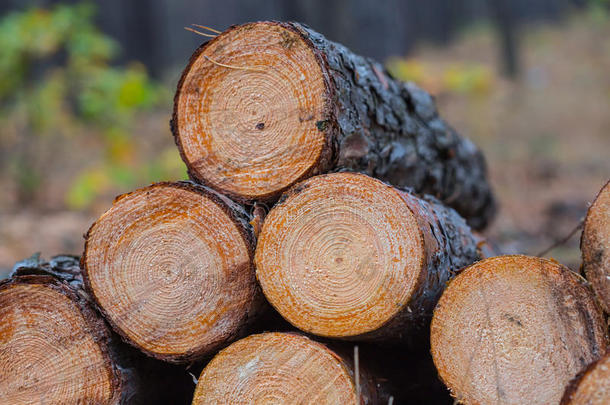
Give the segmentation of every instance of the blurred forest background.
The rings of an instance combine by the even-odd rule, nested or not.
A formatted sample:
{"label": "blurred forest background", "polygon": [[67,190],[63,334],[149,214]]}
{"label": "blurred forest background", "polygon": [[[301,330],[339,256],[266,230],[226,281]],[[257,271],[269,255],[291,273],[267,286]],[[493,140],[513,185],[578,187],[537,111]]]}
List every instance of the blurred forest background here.
{"label": "blurred forest background", "polygon": [[[0,276],[9,271],[13,263],[39,250],[45,258],[58,253],[81,254],[83,237],[92,221],[110,206],[115,195],[154,181],[186,178],[185,169],[174,146],[168,124],[176,82],[190,55],[204,39],[182,28],[194,22],[222,30],[233,24],[262,19],[298,20],[357,52],[386,62],[388,68],[397,78],[414,81],[435,95],[443,117],[484,150],[502,209],[487,235],[506,253],[536,254],[568,234],[581,221],[587,206],[610,175],[610,0],[602,0],[222,0],[149,0],[45,1],[3,0],[0,6]],[[548,254],[577,270],[579,263],[578,234]]]}

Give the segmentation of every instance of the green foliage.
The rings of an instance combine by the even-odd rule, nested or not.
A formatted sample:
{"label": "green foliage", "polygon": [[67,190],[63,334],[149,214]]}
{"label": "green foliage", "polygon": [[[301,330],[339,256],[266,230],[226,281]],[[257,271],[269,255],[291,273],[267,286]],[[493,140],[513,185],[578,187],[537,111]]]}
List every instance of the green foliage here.
{"label": "green foliage", "polygon": [[590,17],[594,23],[603,24],[607,22],[610,17],[610,0],[589,0],[588,5],[588,10]]}
{"label": "green foliage", "polygon": [[435,69],[434,66],[418,60],[412,59],[392,58],[387,61],[387,68],[394,77],[404,81],[412,81],[435,94],[445,92],[479,96],[488,94],[494,83],[494,77],[491,69],[487,66],[480,64],[473,63],[469,64],[459,63],[454,63],[447,67],[441,70]]}
{"label": "green foliage", "polygon": [[[102,149],[100,160],[92,162],[77,174],[66,194],[66,203],[73,208],[84,208],[98,195],[112,188],[125,188],[167,176],[170,166],[172,175],[176,173],[176,163],[166,164],[162,157],[157,161],[136,164],[138,157],[138,144],[132,133],[138,117],[144,112],[169,102],[170,96],[161,86],[151,80],[142,64],[132,63],[127,66],[114,66],[110,63],[119,51],[118,45],[95,27],[93,20],[95,9],[89,2],[75,5],[59,5],[49,9],[34,8],[8,14],[0,20],[0,148],[9,158],[4,158],[0,153],[0,168],[10,171],[24,203],[35,199],[36,189],[45,181],[46,167],[44,163],[57,156],[54,147],[67,137],[76,144],[79,139]],[[178,163],[177,152],[171,158]]]}

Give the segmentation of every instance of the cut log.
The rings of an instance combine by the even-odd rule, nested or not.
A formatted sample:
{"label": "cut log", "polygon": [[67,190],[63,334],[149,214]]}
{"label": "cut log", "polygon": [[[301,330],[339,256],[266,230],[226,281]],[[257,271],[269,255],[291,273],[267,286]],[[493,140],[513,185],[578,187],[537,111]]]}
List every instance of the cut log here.
{"label": "cut log", "polygon": [[16,276],[0,282],[0,404],[75,404],[79,403],[96,404],[120,404],[129,390],[125,382],[123,373],[116,364],[109,346],[110,334],[105,324],[89,304],[87,300],[67,283],[51,276],[41,274]]}
{"label": "cut log", "polygon": [[83,259],[85,282],[88,290],[111,325],[125,340],[154,358],[176,363],[196,361],[240,336],[263,302],[256,282],[252,259],[254,239],[245,214],[238,205],[208,189],[185,182],[155,184],[116,198],[114,205],[94,223],[87,234]]}
{"label": "cut log", "polygon": [[567,387],[560,405],[606,405],[610,403],[610,353],[608,353],[597,361],[592,363],[574,378]]}
{"label": "cut log", "polygon": [[434,312],[431,328],[431,349],[434,361],[440,376],[457,400],[466,403],[545,404],[558,403],[569,380],[581,369],[604,354],[607,342],[603,316],[586,281],[565,267],[553,261],[528,256],[500,256],[481,261],[469,267],[449,283]]}
{"label": "cut log", "polygon": [[322,344],[297,334],[272,332],[249,336],[232,344],[217,354],[201,373],[194,395],[193,405],[204,404],[270,403],[287,404],[375,404],[379,403],[375,385],[369,377],[365,375],[359,366],[358,388],[351,361],[345,359]]}
{"label": "cut log", "polygon": [[0,284],[0,366],[0,404],[15,404],[35,403],[54,404],[121,404],[142,405],[190,403],[194,386],[191,377],[184,368],[155,360],[122,343],[120,338],[113,333],[96,310],[88,294],[83,290],[82,275],[78,258],[73,256],[56,256],[47,262],[41,261],[39,255],[34,256],[16,264],[10,279]]}
{"label": "cut log", "polygon": [[428,324],[433,309],[446,283],[454,273],[478,259],[477,241],[464,221],[454,210],[445,207],[433,199],[423,200],[363,174],[349,173],[335,173],[313,177],[298,184],[285,195],[268,214],[259,237],[255,258],[257,277],[268,300],[286,320],[303,331],[326,337],[372,340],[391,340],[411,337],[411,329],[420,329]]}
{"label": "cut log", "polygon": [[601,305],[606,312],[610,314],[610,180],[602,189],[589,209],[585,221],[581,241],[581,248],[583,260],[583,266],[586,277],[591,284]]}
{"label": "cut log", "polygon": [[345,168],[366,173],[400,187],[411,186],[416,192],[434,195],[463,215],[473,228],[483,228],[495,212],[494,198],[487,180],[485,160],[479,150],[468,140],[460,136],[439,117],[432,97],[414,85],[393,80],[380,63],[354,54],[343,46],[332,42],[305,26],[297,23],[259,22],[232,27],[195,51],[178,84],[171,127],[180,152],[192,178],[239,200],[273,200],[289,187],[304,178],[339,168]]}

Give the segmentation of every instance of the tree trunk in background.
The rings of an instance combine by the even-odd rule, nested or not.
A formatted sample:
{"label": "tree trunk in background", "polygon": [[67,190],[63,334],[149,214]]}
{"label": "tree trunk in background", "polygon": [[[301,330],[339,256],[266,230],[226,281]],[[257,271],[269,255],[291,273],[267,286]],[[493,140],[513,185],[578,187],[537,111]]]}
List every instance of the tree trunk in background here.
{"label": "tree trunk in background", "polygon": [[[117,0],[95,0],[98,10],[97,20],[102,30],[117,39],[123,49],[120,60],[124,62],[136,59],[141,60],[156,77],[163,77],[189,55],[199,39],[194,35],[184,32],[183,27],[192,23],[204,24],[222,30],[231,25],[260,20],[287,20],[304,22],[320,32],[325,32],[333,40],[344,43],[359,53],[383,60],[394,55],[406,55],[416,43],[431,41],[445,43],[455,37],[459,30],[467,25],[490,17],[486,0],[465,0],[458,2],[450,0],[421,1],[417,0],[389,0],[377,3],[366,0],[345,1],[341,0],[282,0],[259,2],[248,0],[182,0],[170,1],[154,0],[149,2],[135,1],[133,5]],[[510,3],[518,20],[557,20],[572,6],[585,7],[584,0],[530,0]],[[5,13],[13,9],[21,9],[30,4],[48,6],[58,3],[53,0],[26,2],[18,0],[6,0],[0,3],[0,12]],[[78,0],[71,0],[66,3],[74,3]],[[343,20],[337,25],[337,19]]]}
{"label": "tree trunk in background", "polygon": [[501,53],[502,69],[505,75],[512,79],[516,79],[520,73],[521,67],[519,49],[519,40],[518,25],[514,15],[513,2],[510,0],[492,0],[491,5],[498,35]]}

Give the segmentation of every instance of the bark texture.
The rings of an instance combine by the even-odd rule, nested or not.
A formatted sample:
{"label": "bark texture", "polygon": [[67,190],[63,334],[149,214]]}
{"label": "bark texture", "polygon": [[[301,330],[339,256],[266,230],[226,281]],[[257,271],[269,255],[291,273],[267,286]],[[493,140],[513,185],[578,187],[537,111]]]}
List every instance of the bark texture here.
{"label": "bark texture", "polygon": [[[192,177],[236,198],[273,200],[291,184],[310,176],[338,169],[347,169],[366,173],[400,187],[410,186],[418,193],[430,194],[457,210],[475,230],[484,228],[494,215],[496,207],[492,191],[488,182],[484,157],[473,143],[456,132],[438,115],[433,98],[412,83],[404,83],[393,79],[380,63],[353,53],[344,46],[330,41],[320,34],[301,24],[293,23],[260,22],[233,27],[200,47],[193,55],[178,85],[171,127],[177,144]],[[274,185],[254,198],[231,188],[236,177],[243,177],[244,162],[235,176],[227,174],[226,178],[217,178],[216,173],[204,173],[211,158],[211,149],[191,157],[184,139],[194,138],[220,127],[237,138],[242,130],[235,114],[202,126],[190,134],[201,115],[214,113],[195,103],[203,96],[213,101],[214,91],[224,92],[223,98],[239,97],[223,89],[235,83],[255,81],[252,87],[266,86],[265,78],[255,77],[258,66],[271,67],[265,74],[273,75],[274,66],[265,66],[265,42],[248,41],[248,32],[266,30],[271,34],[282,29],[279,45],[270,55],[283,51],[288,61],[297,51],[303,61],[302,43],[311,50],[313,62],[319,66],[319,73],[308,67],[301,77],[302,84],[298,83],[298,67],[293,68],[293,74],[270,79],[277,86],[277,80],[289,81],[291,91],[308,94],[307,86],[318,86],[319,82],[311,77],[322,76],[324,91],[322,98],[312,96],[310,102],[291,111],[283,111],[282,102],[260,115],[282,115],[281,120],[295,118],[294,130],[308,135],[308,145],[289,144],[289,149],[298,154],[307,148],[307,156],[301,157],[310,163],[295,175],[292,171],[291,183]],[[209,60],[216,58],[220,63],[233,54],[223,55],[224,41],[232,36],[243,42],[238,47],[246,56],[236,62],[228,58],[228,63],[239,63],[243,66],[254,66],[251,70],[233,71],[231,81],[223,82],[219,89],[200,95],[204,75],[221,66]],[[293,135],[280,132],[260,118],[260,136],[266,136],[263,130],[278,131],[269,143],[280,142]],[[259,181],[286,177],[283,171],[266,166],[267,177]],[[310,144],[321,145],[316,160],[311,159]],[[324,139],[315,141],[310,128],[317,128]],[[252,113],[244,111],[242,115],[257,116],[256,106]],[[287,153],[282,164],[292,165]],[[255,121],[243,125],[253,131]],[[225,173],[223,163],[214,170]],[[252,98],[264,91],[255,89]],[[213,87],[209,80],[204,86]],[[216,72],[209,79],[216,80]]]}
{"label": "bark texture", "polygon": [[385,336],[397,336],[401,339],[408,338],[418,339],[417,332],[427,337],[427,331],[434,309],[448,282],[464,268],[485,257],[480,237],[474,235],[462,217],[435,198],[427,195],[420,198],[408,192],[402,192],[401,195],[416,217],[424,240],[425,254],[424,271],[421,272],[415,292],[412,296],[408,305],[377,333],[372,333],[370,337]]}
{"label": "bark texture", "polygon": [[581,247],[584,273],[591,284],[599,301],[606,313],[610,313],[610,181],[602,189],[589,209],[585,219],[583,231],[581,239]]}
{"label": "bark texture", "polygon": [[[433,99],[429,94],[412,83],[406,83],[394,80],[380,63],[353,53],[343,45],[327,40],[324,36],[301,24],[291,23],[292,27],[308,38],[327,64],[326,68],[332,83],[332,97],[338,107],[329,118],[328,124],[337,128],[335,137],[338,148],[337,167],[361,171],[388,182],[397,187],[412,187],[416,193],[433,195],[460,213],[474,229],[483,229],[495,214],[495,202],[487,177],[486,161],[479,149],[469,140],[461,136],[439,116]],[[328,125],[321,121],[320,126]]]}

